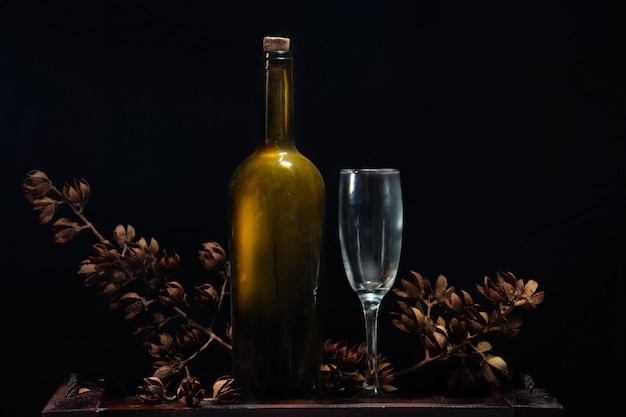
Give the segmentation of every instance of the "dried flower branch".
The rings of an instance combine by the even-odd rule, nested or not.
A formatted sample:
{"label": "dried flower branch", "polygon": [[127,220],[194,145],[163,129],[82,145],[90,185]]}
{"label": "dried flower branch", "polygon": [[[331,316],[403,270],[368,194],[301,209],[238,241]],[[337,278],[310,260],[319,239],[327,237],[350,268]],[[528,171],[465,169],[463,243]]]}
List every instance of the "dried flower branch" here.
{"label": "dried flower branch", "polygon": [[[29,171],[22,183],[25,197],[39,213],[39,222],[45,224],[54,221],[55,243],[67,243],[84,230],[90,230],[99,241],[92,246],[95,254],[80,262],[78,272],[85,286],[93,287],[111,309],[120,311],[133,327],[133,334],[141,337],[143,345],[154,359],[154,373],[143,380],[145,385],[139,387],[138,398],[147,403],[155,403],[176,398],[187,405],[196,406],[204,399],[204,389],[199,380],[190,374],[189,363],[214,342],[230,351],[231,345],[213,330],[224,298],[227,294],[230,277],[230,264],[222,247],[216,242],[206,242],[198,252],[201,266],[208,272],[206,281],[189,292],[174,277],[181,261],[179,254],[161,249],[156,239],[139,237],[132,225],[119,225],[114,229],[112,241],[105,239],[87,218],[84,213],[91,191],[89,183],[83,179],[67,183],[60,192],[43,171]],[[238,396],[238,391],[228,377],[224,376],[214,382],[212,402],[233,402]],[[69,206],[78,221],[58,216],[62,206]],[[231,330],[227,327],[225,331],[228,336]]]}
{"label": "dried flower branch", "polygon": [[[349,346],[346,339],[335,342],[329,339],[322,344],[322,363],[320,371],[320,390],[322,395],[330,397],[352,397],[364,391],[364,383],[368,374],[367,349],[365,343]],[[378,370],[381,389],[385,392],[392,392],[398,390],[393,384],[394,375],[393,370],[387,358],[378,354]]]}
{"label": "dried flower branch", "polygon": [[44,172],[38,170],[34,170],[27,173],[27,177],[22,182],[25,198],[33,204],[33,208],[40,213],[39,220],[42,225],[48,223],[53,219],[61,205],[67,204],[78,218],[82,221],[83,227],[67,218],[61,218],[56,221],[53,226],[57,232],[54,240],[59,243],[66,243],[81,231],[89,228],[102,243],[106,240],[93,226],[83,214],[84,209],[90,196],[90,187],[85,179],[74,180],[73,185],[65,184],[62,192],[55,187]]}
{"label": "dried flower branch", "polygon": [[476,284],[478,292],[491,306],[491,311],[474,302],[469,293],[463,290],[458,293],[449,285],[446,276],[439,275],[434,286],[417,272],[411,271],[411,279],[401,279],[401,288],[394,288],[393,292],[397,297],[397,303],[401,311],[392,313],[394,325],[403,332],[418,335],[424,350],[424,358],[417,363],[403,370],[396,372],[397,377],[421,368],[434,361],[446,360],[454,358],[459,360],[459,366],[451,372],[448,379],[448,387],[453,390],[457,390],[473,386],[476,382],[471,367],[478,368],[482,377],[493,386],[501,385],[499,377],[508,376],[508,365],[503,358],[492,353],[493,348],[487,337],[495,334],[509,339],[518,335],[523,321],[520,312],[535,309],[544,299],[544,292],[536,292],[539,284],[533,280],[524,281],[515,277],[511,272],[497,272],[496,281],[485,276],[483,285]]}

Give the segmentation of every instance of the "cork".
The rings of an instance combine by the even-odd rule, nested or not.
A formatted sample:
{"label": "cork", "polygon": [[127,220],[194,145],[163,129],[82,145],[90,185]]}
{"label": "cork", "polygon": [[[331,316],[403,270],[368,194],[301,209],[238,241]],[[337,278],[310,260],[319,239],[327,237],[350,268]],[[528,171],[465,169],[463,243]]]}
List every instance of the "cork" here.
{"label": "cork", "polygon": [[290,45],[290,39],[286,37],[267,36],[263,38],[263,49],[265,52],[278,51],[289,51]]}

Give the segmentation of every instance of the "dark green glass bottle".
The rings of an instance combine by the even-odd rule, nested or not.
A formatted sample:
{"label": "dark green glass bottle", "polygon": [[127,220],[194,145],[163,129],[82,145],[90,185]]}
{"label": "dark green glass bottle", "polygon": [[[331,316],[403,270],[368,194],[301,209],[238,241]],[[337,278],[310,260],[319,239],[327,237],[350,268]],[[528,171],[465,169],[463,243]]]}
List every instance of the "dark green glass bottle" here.
{"label": "dark green glass bottle", "polygon": [[233,375],[242,389],[242,401],[253,401],[314,397],[319,374],[320,358],[318,283],[320,276],[325,214],[325,186],[322,176],[314,164],[298,151],[294,141],[293,78],[293,60],[288,38],[266,36],[263,40],[263,129],[258,147],[236,168],[230,183],[229,196],[230,254],[232,273]]}

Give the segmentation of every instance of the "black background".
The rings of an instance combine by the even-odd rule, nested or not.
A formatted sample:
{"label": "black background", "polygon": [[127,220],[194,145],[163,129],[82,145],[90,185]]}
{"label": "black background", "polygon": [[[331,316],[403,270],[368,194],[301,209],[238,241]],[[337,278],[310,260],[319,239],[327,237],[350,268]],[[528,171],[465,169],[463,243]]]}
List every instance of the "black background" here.
{"label": "black background", "polygon": [[[527,372],[565,406],[566,414],[614,407],[624,390],[624,87],[624,51],[623,12],[608,2],[514,1],[461,2],[331,1],[312,2],[86,1],[5,1],[0,8],[0,104],[3,243],[2,304],[3,408],[37,416],[58,385],[71,372],[98,375],[124,375],[137,367],[138,348],[125,326],[76,275],[77,262],[90,255],[94,238],[86,233],[67,245],[54,244],[50,226],[42,225],[21,192],[21,181],[30,169],[44,170],[58,186],[81,176],[93,186],[87,214],[107,238],[117,224],[132,224],[143,237],[155,237],[162,247],[181,253],[187,277],[198,275],[196,252],[204,241],[215,240],[226,246],[226,201],[228,180],[235,167],[257,144],[259,128],[259,60],[263,35],[290,35],[295,59],[297,147],[318,166],[327,183],[328,213],[323,336],[362,342],[362,318],[358,301],[348,286],[340,263],[336,232],[336,183],[340,166],[395,166],[402,170],[405,201],[405,234],[400,279],[413,270],[431,279],[443,273],[454,287],[474,292],[474,284],[505,269],[522,279],[536,279],[547,298],[535,313],[527,314],[520,336],[499,347],[515,372]],[[389,324],[390,300],[381,311],[381,352],[402,364],[417,347]]]}

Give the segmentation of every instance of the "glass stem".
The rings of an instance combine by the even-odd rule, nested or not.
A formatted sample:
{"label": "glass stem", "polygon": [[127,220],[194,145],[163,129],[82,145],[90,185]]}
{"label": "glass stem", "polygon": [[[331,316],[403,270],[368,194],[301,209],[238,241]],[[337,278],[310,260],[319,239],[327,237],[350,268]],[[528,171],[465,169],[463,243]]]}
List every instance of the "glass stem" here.
{"label": "glass stem", "polygon": [[378,315],[380,303],[381,302],[362,299],[363,311],[364,312],[366,336],[367,356],[369,375],[366,375],[366,379],[364,385],[364,389],[370,392],[377,394],[380,392],[380,387],[377,370],[378,366],[377,350],[378,330]]}

